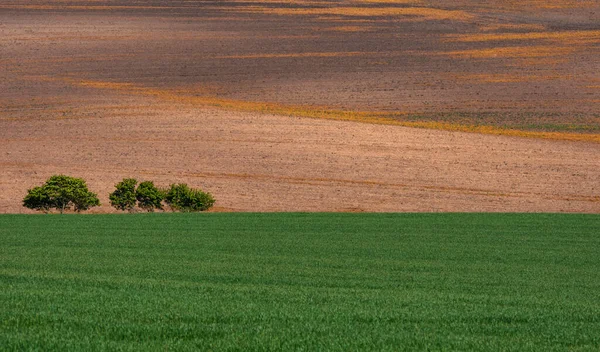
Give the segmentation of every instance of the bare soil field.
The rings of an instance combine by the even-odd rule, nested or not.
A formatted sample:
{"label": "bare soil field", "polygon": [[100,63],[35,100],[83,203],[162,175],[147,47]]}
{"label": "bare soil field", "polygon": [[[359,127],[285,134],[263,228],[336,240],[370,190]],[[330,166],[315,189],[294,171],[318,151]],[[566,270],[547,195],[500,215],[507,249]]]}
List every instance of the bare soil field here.
{"label": "bare soil field", "polygon": [[430,0],[264,1],[195,1],[71,0],[67,1],[11,0],[0,3],[1,112],[25,109],[40,102],[68,108],[77,103],[60,97],[73,97],[70,89],[56,90],[47,80],[89,81],[158,89],[187,96],[226,99],[236,102],[267,102],[313,108],[328,108],[389,114],[391,118],[413,121],[438,121],[470,125],[491,125],[526,130],[596,133],[600,132],[600,4],[596,1],[565,0],[551,1],[502,1],[491,3],[479,0],[448,1]]}
{"label": "bare soil field", "polygon": [[0,156],[0,212],[26,212],[19,204],[27,189],[44,181],[51,174],[62,173],[85,178],[92,190],[99,193],[103,206],[95,211],[110,212],[107,196],[114,184],[125,177],[152,180],[164,187],[172,182],[183,182],[210,191],[217,199],[216,210],[227,211],[497,211],[600,212],[600,169],[598,163],[600,144],[594,143],[546,140],[433,130],[230,111],[197,107],[192,104],[173,105],[153,97],[115,97],[120,105],[99,105],[89,109],[89,116],[66,117],[59,113],[41,118],[0,120],[0,141],[3,147]]}
{"label": "bare soil field", "polygon": [[[11,0],[0,3],[0,212],[25,212],[19,204],[27,189],[42,182],[54,172],[85,177],[104,203],[99,212],[111,212],[106,196],[123,176],[154,180],[158,183],[184,182],[210,190],[218,200],[217,211],[531,211],[600,212],[600,112],[600,7],[596,1],[506,1],[491,5],[484,1],[367,0],[361,1],[132,1],[88,0],[40,1]],[[304,117],[318,117],[547,138],[551,140],[413,128]]]}

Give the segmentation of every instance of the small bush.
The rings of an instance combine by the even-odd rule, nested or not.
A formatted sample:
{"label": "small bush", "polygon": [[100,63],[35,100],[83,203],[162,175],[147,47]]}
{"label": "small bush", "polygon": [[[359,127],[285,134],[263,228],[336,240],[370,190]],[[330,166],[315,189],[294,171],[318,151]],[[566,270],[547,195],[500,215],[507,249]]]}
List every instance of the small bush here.
{"label": "small bush", "polygon": [[76,178],[64,175],[52,175],[43,186],[31,188],[23,200],[23,205],[28,208],[40,211],[47,212],[54,208],[61,213],[72,208],[77,212],[87,210],[92,207],[101,205],[95,193],[89,191],[85,181],[80,178]]}
{"label": "small bush", "polygon": [[115,185],[116,190],[109,195],[110,202],[112,206],[119,210],[125,211],[132,212],[136,204],[137,199],[136,196],[136,190],[137,180],[130,178],[128,179],[124,179],[120,182]]}
{"label": "small bush", "polygon": [[189,212],[198,212],[207,210],[213,206],[215,202],[215,200],[210,193],[207,193],[197,189],[188,188],[187,184],[172,184],[169,189],[165,193],[165,201],[174,211]]}
{"label": "small bush", "polygon": [[135,192],[136,198],[138,202],[138,206],[142,209],[152,213],[155,209],[163,210],[162,201],[164,200],[165,196],[164,192],[155,187],[153,181],[145,181],[140,183]]}

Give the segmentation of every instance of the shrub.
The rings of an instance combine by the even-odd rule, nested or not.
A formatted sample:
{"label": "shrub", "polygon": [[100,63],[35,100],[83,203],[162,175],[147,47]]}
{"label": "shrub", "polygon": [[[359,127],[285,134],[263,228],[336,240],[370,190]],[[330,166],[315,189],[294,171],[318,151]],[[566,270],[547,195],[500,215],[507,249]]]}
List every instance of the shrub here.
{"label": "shrub", "polygon": [[155,187],[153,181],[145,181],[140,183],[135,192],[136,198],[138,202],[138,206],[143,209],[149,212],[153,212],[156,208],[157,209],[163,210],[162,201],[164,200],[165,196],[164,192]]}
{"label": "shrub", "polygon": [[136,196],[136,190],[137,180],[130,178],[128,179],[124,179],[120,182],[115,185],[116,190],[109,195],[110,202],[112,206],[119,210],[132,212],[136,204],[137,199]]}
{"label": "shrub", "polygon": [[165,194],[165,201],[173,210],[185,212],[198,212],[207,210],[214,205],[215,200],[210,193],[207,193],[197,189],[188,188],[187,184],[172,184]]}
{"label": "shrub", "polygon": [[85,181],[80,178],[76,178],[64,175],[54,175],[48,179],[44,185],[28,190],[28,193],[23,200],[23,206],[32,209],[45,212],[49,212],[53,208],[57,209],[61,214],[66,210],[73,208],[76,212],[87,210],[91,207],[101,205],[96,194],[89,191]]}

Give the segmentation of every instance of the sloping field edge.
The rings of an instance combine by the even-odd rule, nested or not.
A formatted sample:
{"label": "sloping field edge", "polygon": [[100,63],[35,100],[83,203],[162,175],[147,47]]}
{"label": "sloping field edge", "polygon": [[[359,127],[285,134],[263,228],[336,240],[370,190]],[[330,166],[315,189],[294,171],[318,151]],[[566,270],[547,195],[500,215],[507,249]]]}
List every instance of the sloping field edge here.
{"label": "sloping field edge", "polygon": [[252,102],[205,96],[194,96],[175,90],[160,89],[138,86],[129,83],[86,80],[79,80],[71,78],[62,78],[61,80],[74,85],[97,89],[107,89],[132,94],[151,96],[168,101],[216,108],[233,111],[248,112],[256,112],[268,114],[347,121],[361,122],[366,123],[441,130],[517,137],[600,143],[600,134],[591,134],[563,132],[531,131],[505,128],[488,125],[470,125],[433,121],[408,121],[402,119],[412,113],[389,113],[358,111],[351,111],[323,108],[260,102]]}

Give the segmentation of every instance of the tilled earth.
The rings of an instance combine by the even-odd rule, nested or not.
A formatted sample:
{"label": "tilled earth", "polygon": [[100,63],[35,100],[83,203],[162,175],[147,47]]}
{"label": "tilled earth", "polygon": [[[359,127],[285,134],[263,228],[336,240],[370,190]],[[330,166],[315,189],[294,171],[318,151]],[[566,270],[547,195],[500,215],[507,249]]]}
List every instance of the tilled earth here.
{"label": "tilled earth", "polygon": [[123,176],[154,180],[158,183],[184,182],[210,190],[218,200],[218,210],[288,211],[293,210],[345,211],[600,211],[600,144],[514,138],[290,117],[213,107],[210,99],[225,99],[232,103],[267,102],[309,109],[321,108],[390,113],[409,119],[488,125],[532,130],[598,133],[600,93],[600,7],[596,1],[531,1],[489,3],[484,1],[275,1],[15,1],[2,1],[0,8],[0,212],[22,212],[20,201],[27,190],[56,172],[85,177],[105,202],[100,211],[110,211],[106,195]]}
{"label": "tilled earth", "polygon": [[125,105],[115,108],[99,106],[89,117],[12,120],[0,120],[0,138],[3,148],[0,158],[0,212],[25,212],[19,204],[27,189],[44,181],[51,174],[62,173],[85,178],[92,190],[99,193],[103,206],[96,211],[109,212],[108,195],[115,183],[126,177],[155,181],[160,186],[180,181],[210,191],[217,199],[216,210],[229,211],[495,211],[600,212],[598,156],[600,152],[600,144],[485,135],[260,114],[199,108],[192,105],[174,106],[149,97],[134,97]]}

